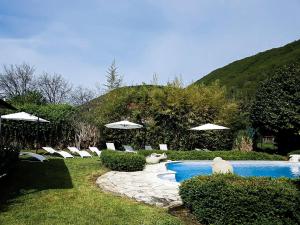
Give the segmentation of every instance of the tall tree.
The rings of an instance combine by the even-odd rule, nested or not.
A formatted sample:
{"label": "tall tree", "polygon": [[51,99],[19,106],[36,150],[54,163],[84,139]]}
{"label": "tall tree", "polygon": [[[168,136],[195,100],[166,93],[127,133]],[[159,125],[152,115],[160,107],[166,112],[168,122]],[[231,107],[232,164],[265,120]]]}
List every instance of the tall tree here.
{"label": "tall tree", "polygon": [[114,59],[113,61],[109,68],[108,69],[106,77],[106,83],[104,85],[108,91],[112,90],[121,86],[122,84],[122,78],[118,73],[117,71],[118,67],[117,68],[116,64]]}
{"label": "tall tree", "polygon": [[59,74],[55,74],[51,75],[47,73],[45,73],[39,77],[38,82],[39,90],[43,95],[46,98],[47,102],[57,104],[55,103],[60,103],[64,102],[69,99],[68,98],[72,90],[72,86],[60,75]]}
{"label": "tall tree", "polygon": [[35,68],[29,64],[23,63],[24,64],[16,65],[3,65],[3,70],[0,74],[0,87],[1,97],[10,98],[12,98],[18,96],[22,96],[26,94],[26,93],[30,91],[34,91],[35,87],[35,80],[34,76]]}
{"label": "tall tree", "polygon": [[75,105],[80,105],[84,104],[88,102],[94,98],[96,94],[95,95],[95,91],[91,90],[92,89],[85,88],[81,86],[77,86],[72,92],[70,102]]}
{"label": "tall tree", "polygon": [[300,72],[299,65],[289,65],[280,69],[271,77],[262,83],[258,89],[256,94],[254,103],[251,109],[251,115],[250,115],[253,126],[259,130],[261,134],[274,135],[280,152],[285,153],[290,150],[296,149],[300,147]]}

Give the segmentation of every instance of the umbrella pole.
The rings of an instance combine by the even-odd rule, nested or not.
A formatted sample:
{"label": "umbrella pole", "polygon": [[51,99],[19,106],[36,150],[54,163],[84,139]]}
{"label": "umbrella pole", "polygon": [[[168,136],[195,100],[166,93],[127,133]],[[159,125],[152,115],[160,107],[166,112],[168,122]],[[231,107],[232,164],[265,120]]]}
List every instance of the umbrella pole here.
{"label": "umbrella pole", "polygon": [[37,131],[36,144],[36,154],[38,150],[39,134],[39,118],[38,116],[37,125]]}

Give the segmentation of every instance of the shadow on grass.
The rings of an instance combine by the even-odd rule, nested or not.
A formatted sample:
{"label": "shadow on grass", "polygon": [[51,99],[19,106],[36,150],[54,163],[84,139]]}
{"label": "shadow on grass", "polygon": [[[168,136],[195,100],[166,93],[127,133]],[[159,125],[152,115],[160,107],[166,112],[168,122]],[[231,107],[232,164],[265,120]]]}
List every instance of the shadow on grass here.
{"label": "shadow on grass", "polygon": [[6,211],[8,205],[11,201],[15,201],[16,197],[30,193],[32,193],[50,189],[69,189],[73,187],[71,177],[68,169],[63,159],[56,159],[54,158],[42,163],[41,162],[19,161],[14,169],[7,176],[0,179],[0,211]]}

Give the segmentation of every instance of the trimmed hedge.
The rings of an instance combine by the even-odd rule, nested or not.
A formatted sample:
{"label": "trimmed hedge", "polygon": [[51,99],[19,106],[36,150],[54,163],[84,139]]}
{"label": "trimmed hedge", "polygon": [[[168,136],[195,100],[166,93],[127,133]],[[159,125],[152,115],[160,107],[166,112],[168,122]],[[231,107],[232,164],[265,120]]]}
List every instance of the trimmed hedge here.
{"label": "trimmed hedge", "polygon": [[145,158],[144,156],[138,154],[132,153],[122,152],[118,151],[104,150],[101,154],[101,160],[103,164],[103,165],[112,170],[123,171],[128,171],[126,172],[133,171],[138,171],[143,170],[144,167],[146,163]]}
{"label": "trimmed hedge", "polygon": [[137,152],[145,156],[145,157],[155,152],[156,153],[161,153],[159,154],[166,153],[167,155],[169,160],[211,160],[215,158],[216,157],[221,157],[226,160],[286,160],[286,157],[278,155],[273,154],[275,155],[265,153],[257,152],[252,151],[252,152],[229,151],[213,151],[209,152],[193,151],[169,151],[152,150],[154,151],[146,150],[141,150]]}
{"label": "trimmed hedge", "polygon": [[19,154],[19,150],[18,148],[6,147],[7,148],[0,147],[0,176],[8,172],[14,165],[18,159]]}
{"label": "trimmed hedge", "polygon": [[300,195],[295,180],[264,178],[244,178],[233,175],[215,175],[211,176],[198,176],[183,182],[180,187],[180,195],[185,206],[191,210],[201,224],[213,224],[217,225],[226,224],[271,224],[300,224]]}
{"label": "trimmed hedge", "polygon": [[288,155],[296,154],[300,154],[300,150],[296,150],[289,152]]}

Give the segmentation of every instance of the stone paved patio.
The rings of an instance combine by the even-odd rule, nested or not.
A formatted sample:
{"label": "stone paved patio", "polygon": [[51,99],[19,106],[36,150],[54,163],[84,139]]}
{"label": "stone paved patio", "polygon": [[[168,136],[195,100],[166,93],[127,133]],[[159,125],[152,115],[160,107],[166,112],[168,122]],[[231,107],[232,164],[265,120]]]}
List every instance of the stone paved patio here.
{"label": "stone paved patio", "polygon": [[164,162],[159,164],[151,165],[147,165],[143,171],[131,172],[125,172],[111,171],[103,175],[97,179],[96,183],[105,191],[112,192],[116,194],[126,196],[134,199],[138,201],[157,206],[170,208],[171,207],[178,206],[182,204],[179,194],[179,183],[171,180],[162,179],[158,177],[159,174],[163,174],[167,173],[166,176],[174,177],[171,172],[167,170]]}

